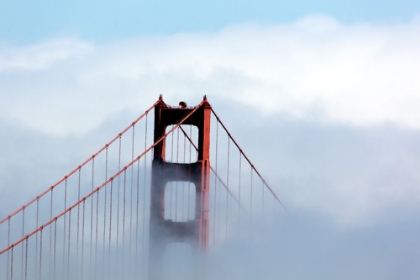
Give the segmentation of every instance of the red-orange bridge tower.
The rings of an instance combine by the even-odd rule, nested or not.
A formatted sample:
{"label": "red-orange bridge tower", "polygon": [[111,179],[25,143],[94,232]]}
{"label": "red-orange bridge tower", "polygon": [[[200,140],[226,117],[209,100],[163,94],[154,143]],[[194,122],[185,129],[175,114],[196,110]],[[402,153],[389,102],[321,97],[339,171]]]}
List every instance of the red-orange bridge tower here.
{"label": "red-orange bridge tower", "polygon": [[[38,194],[23,205],[15,205],[15,211],[1,207],[0,212],[6,211],[11,214],[0,218],[0,280],[121,280],[204,279],[207,271],[203,256],[217,252],[224,242],[237,236],[244,223],[264,217],[282,208],[281,202],[226,128],[205,97],[197,106],[189,107],[183,102],[176,106],[168,106],[161,97],[155,103],[107,143],[55,183],[39,190]],[[14,186],[23,195],[29,186],[34,191],[37,187],[31,180],[28,185]],[[43,174],[49,174],[49,167],[45,165]]]}
{"label": "red-orange bridge tower", "polygon": [[[209,243],[209,219],[208,215],[209,209],[210,167],[210,128],[211,108],[205,97],[198,109],[185,107],[181,102],[180,107],[168,107],[161,98],[155,108],[154,142],[159,144],[154,147],[152,170],[151,202],[150,215],[149,280],[156,280],[163,279],[163,261],[166,245],[171,242],[181,242],[188,243],[191,247],[196,260],[199,260],[199,252],[205,252]],[[196,162],[186,163],[169,162],[165,160],[165,151],[166,143],[165,134],[167,126],[176,125],[192,125],[198,128],[198,154]],[[186,181],[193,183],[195,190],[195,214],[193,220],[185,221],[175,221],[165,218],[165,191],[167,182]],[[194,271],[201,265],[196,262]]]}

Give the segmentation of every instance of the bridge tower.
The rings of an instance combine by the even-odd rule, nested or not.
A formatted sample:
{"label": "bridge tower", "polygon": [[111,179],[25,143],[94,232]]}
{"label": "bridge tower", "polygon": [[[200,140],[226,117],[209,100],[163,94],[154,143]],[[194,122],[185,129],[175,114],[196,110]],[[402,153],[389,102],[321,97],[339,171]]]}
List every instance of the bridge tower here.
{"label": "bridge tower", "polygon": [[[149,280],[163,280],[163,262],[166,245],[173,242],[190,244],[193,253],[194,263],[192,270],[194,274],[194,279],[202,279],[197,274],[201,269],[200,255],[206,252],[209,240],[209,222],[208,218],[210,173],[210,129],[211,107],[204,95],[204,101],[196,111],[181,124],[188,125],[195,125],[198,129],[198,154],[196,162],[186,163],[169,162],[165,160],[165,139],[157,144],[154,149],[152,168],[150,217],[149,271]],[[179,222],[165,219],[165,191],[167,183],[175,181],[185,181],[193,183],[195,187],[195,214],[193,220]],[[177,124],[194,110],[181,103],[179,107],[169,107],[160,97],[155,109],[154,139],[155,143],[165,135],[165,131],[168,126]]]}

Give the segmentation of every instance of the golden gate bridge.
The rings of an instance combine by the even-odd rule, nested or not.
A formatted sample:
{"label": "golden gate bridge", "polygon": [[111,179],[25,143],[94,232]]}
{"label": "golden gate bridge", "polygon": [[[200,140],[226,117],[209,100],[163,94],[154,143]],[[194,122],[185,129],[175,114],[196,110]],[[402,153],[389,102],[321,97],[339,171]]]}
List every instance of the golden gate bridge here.
{"label": "golden gate bridge", "polygon": [[272,215],[280,209],[286,210],[282,203],[240,147],[209,103],[206,96],[198,106],[188,107],[184,101],[177,106],[168,106],[161,96],[155,103],[110,141],[64,177],[15,211],[0,220],[0,278],[8,280],[82,279],[206,279],[206,256],[216,252],[222,244],[240,234],[242,225],[253,219],[259,219]]}

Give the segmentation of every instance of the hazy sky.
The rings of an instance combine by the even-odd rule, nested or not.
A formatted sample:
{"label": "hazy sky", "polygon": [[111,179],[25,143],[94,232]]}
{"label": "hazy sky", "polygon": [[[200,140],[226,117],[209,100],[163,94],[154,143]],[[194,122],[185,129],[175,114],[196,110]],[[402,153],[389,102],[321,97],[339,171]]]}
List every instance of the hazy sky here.
{"label": "hazy sky", "polygon": [[[263,269],[266,279],[278,279],[279,273],[288,279],[419,279],[420,181],[420,1],[290,1],[286,4],[279,1],[147,1],[121,1],[66,1],[1,1],[0,6],[0,160],[0,194],[4,202],[0,208],[2,217],[51,184],[77,165],[150,106],[162,92],[168,104],[175,104],[182,99],[192,105],[198,103],[205,94],[238,141],[290,210],[291,214],[266,229],[262,238],[252,243],[239,240],[229,245],[222,257],[239,260],[220,272],[234,279],[255,279]],[[238,272],[244,263],[257,263],[244,271]],[[244,258],[235,258],[238,251],[249,252]],[[56,166],[51,174],[44,168]]]}

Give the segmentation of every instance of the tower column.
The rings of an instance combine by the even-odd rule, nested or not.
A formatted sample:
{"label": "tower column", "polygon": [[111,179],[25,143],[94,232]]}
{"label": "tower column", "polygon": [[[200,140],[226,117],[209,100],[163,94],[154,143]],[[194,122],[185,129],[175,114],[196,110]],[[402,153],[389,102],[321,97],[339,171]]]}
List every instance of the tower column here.
{"label": "tower column", "polygon": [[[198,154],[197,161],[192,163],[165,162],[165,139],[155,146],[152,165],[152,171],[149,240],[149,280],[163,280],[163,262],[166,245],[172,242],[182,242],[190,245],[193,253],[193,258],[199,262],[200,255],[207,251],[209,239],[209,219],[208,215],[209,207],[210,163],[210,128],[211,108],[205,97],[203,104],[181,124],[188,125],[195,125],[198,129]],[[178,222],[165,219],[165,187],[167,183],[174,181],[188,181],[194,184],[196,191],[195,215],[193,220],[182,222]],[[179,107],[171,107],[165,104],[160,96],[159,103],[155,108],[154,141],[157,142],[165,133],[166,127],[177,124],[187,115],[192,112],[195,108]],[[198,262],[192,270],[196,273],[201,269]]]}

